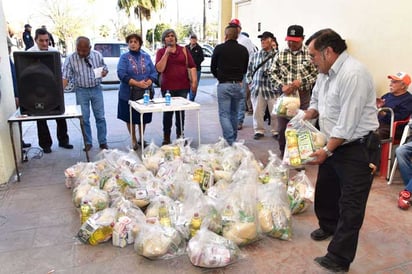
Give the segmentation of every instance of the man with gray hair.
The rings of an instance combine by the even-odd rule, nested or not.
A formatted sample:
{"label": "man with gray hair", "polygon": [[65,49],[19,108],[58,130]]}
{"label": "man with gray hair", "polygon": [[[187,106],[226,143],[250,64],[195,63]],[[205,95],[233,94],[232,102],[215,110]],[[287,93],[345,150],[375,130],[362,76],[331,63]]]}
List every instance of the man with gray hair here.
{"label": "man with gray hair", "polygon": [[[100,52],[91,49],[91,46],[89,38],[81,36],[76,39],[76,51],[66,58],[63,67],[63,89],[67,86],[69,79],[73,79],[75,87],[74,89],[76,94],[76,103],[80,105],[83,116],[86,136],[86,141],[84,151],[89,151],[92,147],[92,135],[90,121],[90,104],[96,121],[96,123],[98,140],[100,149],[108,149],[106,136],[107,132],[104,107],[104,99],[101,85],[102,77],[106,76],[108,72],[107,67]],[[95,75],[95,70],[100,71],[101,69],[100,75]]]}

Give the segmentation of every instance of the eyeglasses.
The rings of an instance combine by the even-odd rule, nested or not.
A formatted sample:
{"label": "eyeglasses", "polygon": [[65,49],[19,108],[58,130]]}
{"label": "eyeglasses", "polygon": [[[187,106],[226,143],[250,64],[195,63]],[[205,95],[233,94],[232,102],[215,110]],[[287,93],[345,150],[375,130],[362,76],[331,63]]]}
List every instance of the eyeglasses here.
{"label": "eyeglasses", "polygon": [[92,68],[92,64],[90,63],[89,58],[85,57],[87,58],[84,58],[85,62],[89,68]]}

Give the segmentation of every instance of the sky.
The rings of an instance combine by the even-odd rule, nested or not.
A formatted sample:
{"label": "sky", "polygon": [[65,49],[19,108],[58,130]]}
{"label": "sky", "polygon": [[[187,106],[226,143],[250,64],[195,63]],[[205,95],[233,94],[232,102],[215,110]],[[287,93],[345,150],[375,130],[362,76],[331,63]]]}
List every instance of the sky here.
{"label": "sky", "polygon": [[[47,25],[49,30],[53,28],[53,24],[46,18],[40,14],[40,10],[45,0],[0,0],[2,2],[5,16],[7,21],[18,31],[22,30],[25,23],[30,23],[34,29],[43,25]],[[166,10],[162,12],[161,19],[164,23],[168,23],[173,25],[176,21],[185,22],[196,22],[201,23],[203,16],[203,0],[165,0],[166,4]],[[102,24],[108,20],[118,17],[116,9],[117,4],[117,0],[96,0],[93,8],[97,23]],[[217,20],[217,8],[218,0],[212,0],[212,10],[207,9],[206,11],[211,20]],[[70,3],[76,4],[76,2],[81,1],[85,2],[87,0],[71,0]],[[51,1],[65,1],[63,0],[48,0]],[[81,4],[76,8],[81,9]]]}

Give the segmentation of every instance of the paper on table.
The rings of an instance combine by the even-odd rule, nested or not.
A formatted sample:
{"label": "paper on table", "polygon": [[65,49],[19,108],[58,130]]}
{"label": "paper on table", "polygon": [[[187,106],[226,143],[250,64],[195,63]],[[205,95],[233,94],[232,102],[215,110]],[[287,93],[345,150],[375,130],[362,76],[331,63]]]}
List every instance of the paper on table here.
{"label": "paper on table", "polygon": [[102,76],[103,67],[99,67],[94,69],[95,78],[101,78]]}

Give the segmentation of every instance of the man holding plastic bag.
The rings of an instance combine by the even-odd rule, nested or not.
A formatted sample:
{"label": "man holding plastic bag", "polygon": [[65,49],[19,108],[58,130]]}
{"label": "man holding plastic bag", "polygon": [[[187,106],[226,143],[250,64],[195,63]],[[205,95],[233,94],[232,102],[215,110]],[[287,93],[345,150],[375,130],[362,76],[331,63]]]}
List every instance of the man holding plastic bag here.
{"label": "man holding plastic bag", "polygon": [[315,193],[315,212],[318,219],[320,228],[311,233],[311,238],[317,242],[334,236],[328,246],[326,256],[314,258],[318,264],[332,272],[347,271],[355,256],[359,233],[364,218],[366,205],[373,178],[373,174],[376,162],[372,158],[379,149],[379,139],[375,132],[379,125],[377,120],[376,95],[371,75],[362,64],[350,56],[346,51],[347,47],[345,41],[334,31],[330,29],[323,29],[312,35],[307,42],[312,63],[316,66],[319,72],[308,109],[305,114],[305,119],[311,119],[318,118],[321,132],[327,136],[327,144],[310,155],[315,159],[310,164],[319,164]]}
{"label": "man holding plastic bag", "polygon": [[285,39],[289,47],[280,52],[275,62],[273,62],[271,69],[271,80],[275,83],[275,87],[281,89],[283,94],[278,99],[278,101],[273,110],[277,117],[279,136],[278,140],[281,157],[283,157],[285,146],[285,130],[290,118],[294,116],[299,108],[303,110],[307,109],[310,99],[312,87],[316,80],[317,72],[310,60],[307,47],[303,45],[304,35],[304,30],[302,26],[298,25],[290,25],[287,30],[287,35]]}

